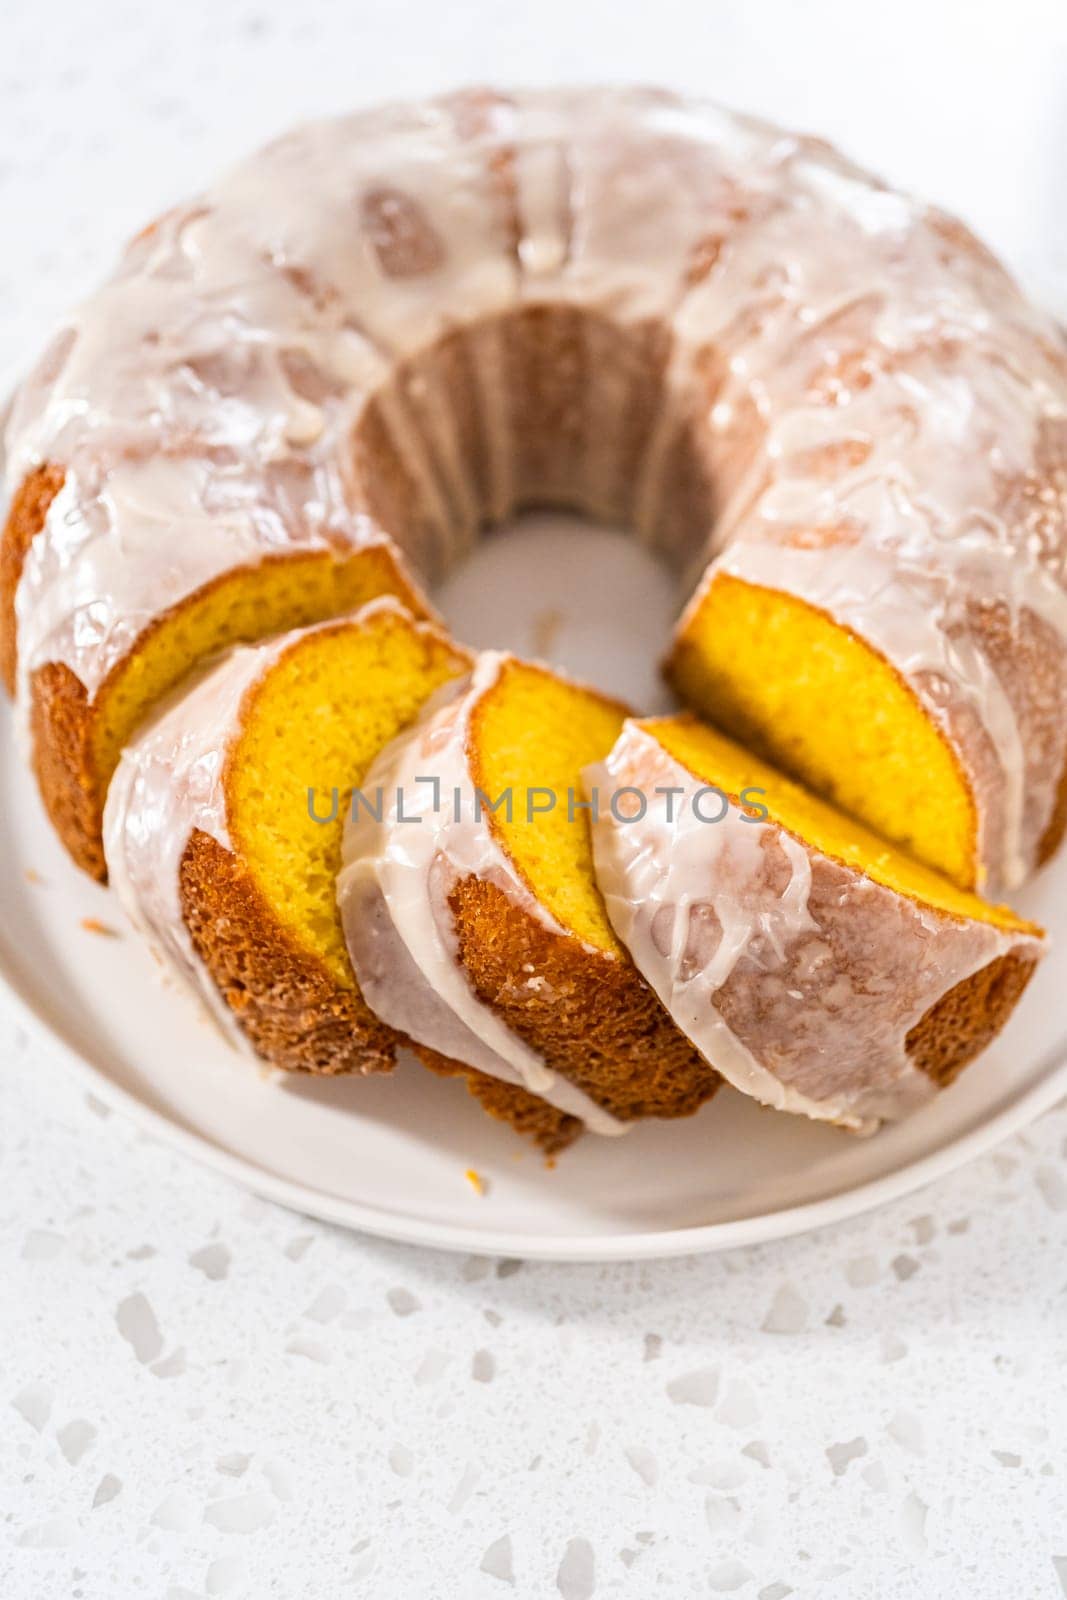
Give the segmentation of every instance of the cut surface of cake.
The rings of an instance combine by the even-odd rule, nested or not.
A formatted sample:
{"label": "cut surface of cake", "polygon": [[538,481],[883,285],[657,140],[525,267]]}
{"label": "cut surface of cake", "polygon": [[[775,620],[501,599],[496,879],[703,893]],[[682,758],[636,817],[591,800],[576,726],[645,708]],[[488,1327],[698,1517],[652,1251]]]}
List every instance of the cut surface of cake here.
{"label": "cut surface of cake", "polygon": [[387,1071],[394,1059],[397,1037],[365,1004],[350,968],[336,906],[335,883],[348,798],[383,745],[415,717],[429,695],[469,667],[469,656],[431,624],[414,620],[395,600],[381,598],[349,620],[330,622],[233,652],[165,710],[125,752],[109,792],[104,829],[109,876],[131,918],[165,960],[196,989],[228,1036],[282,1069],[322,1073]]}
{"label": "cut surface of cake", "polygon": [[592,835],[596,874],[612,925],[678,1025],[731,1084],[767,1105],[863,1131],[904,1114],[951,1081],[1002,1029],[1042,953],[1042,931],[1003,907],[989,904],[905,855],[692,716],[628,721],[608,758],[586,771],[587,789],[598,800]]}
{"label": "cut surface of cake", "polygon": [[762,752],[805,784],[962,886],[973,887],[979,872],[978,816],[971,784],[950,742],[891,663],[857,635],[799,597],[716,570],[690,609],[673,647],[667,673],[683,699],[746,747]]}
{"label": "cut surface of cake", "polygon": [[[582,767],[608,753],[626,716],[626,707],[545,669],[497,652],[485,652],[468,680],[446,689],[379,757],[367,778],[375,802],[385,796],[379,817],[363,806],[346,825],[339,898],[348,945],[363,993],[380,1017],[405,1030],[428,1065],[462,1075],[490,1111],[514,1121],[508,1103],[468,1069],[514,1084],[599,1133],[612,1134],[637,1117],[689,1115],[713,1094],[720,1081],[672,1022],[614,935],[593,879],[587,816],[579,783]],[[560,1127],[547,1109],[543,1126],[525,1125],[552,1148],[579,1128]]]}

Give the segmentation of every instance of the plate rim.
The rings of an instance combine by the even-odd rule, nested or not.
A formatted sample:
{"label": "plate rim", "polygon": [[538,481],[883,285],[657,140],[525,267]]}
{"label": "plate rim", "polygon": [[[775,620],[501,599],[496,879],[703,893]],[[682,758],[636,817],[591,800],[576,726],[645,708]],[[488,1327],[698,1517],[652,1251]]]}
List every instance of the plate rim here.
{"label": "plate rim", "polygon": [[517,1234],[508,1230],[469,1230],[462,1225],[409,1217],[338,1197],[276,1174],[152,1108],[108,1076],[58,1033],[36,1003],[23,993],[0,956],[0,995],[30,1034],[47,1043],[65,1068],[84,1083],[97,1098],[142,1131],[245,1190],[303,1216],[392,1242],[462,1254],[579,1264],[665,1259],[711,1254],[796,1236],[854,1218],[913,1193],[970,1162],[1028,1126],[1067,1095],[1067,1046],[1050,1060],[1043,1076],[995,1115],[896,1170],[821,1199],[737,1219],[676,1228],[605,1234]]}

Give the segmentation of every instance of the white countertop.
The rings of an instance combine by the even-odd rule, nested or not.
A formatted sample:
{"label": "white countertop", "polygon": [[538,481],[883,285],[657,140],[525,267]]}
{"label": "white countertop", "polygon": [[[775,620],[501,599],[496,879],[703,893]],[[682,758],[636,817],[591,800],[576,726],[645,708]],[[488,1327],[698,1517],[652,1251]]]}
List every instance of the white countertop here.
{"label": "white countertop", "polygon": [[[1002,1149],[907,1201],[824,1233],[718,1257],[625,1267],[562,1267],[451,1257],[351,1236],[253,1199],[148,1140],[92,1099],[0,1004],[0,1592],[5,1600],[93,1600],[373,1596],[375,1600],[541,1600],[840,1597],[844,1600],[1062,1600],[1067,1590],[1067,1109],[1061,1107]],[[689,87],[831,136],[887,175],[964,213],[1043,294],[1067,298],[1067,18],[1061,0],[955,4],[901,0],[877,12],[848,3],[554,0],[523,11],[505,5],[195,0],[176,6],[54,0],[0,16],[0,377],[7,386],[67,305],[105,271],[125,235],[240,152],[307,114],[465,81],[657,80]]]}

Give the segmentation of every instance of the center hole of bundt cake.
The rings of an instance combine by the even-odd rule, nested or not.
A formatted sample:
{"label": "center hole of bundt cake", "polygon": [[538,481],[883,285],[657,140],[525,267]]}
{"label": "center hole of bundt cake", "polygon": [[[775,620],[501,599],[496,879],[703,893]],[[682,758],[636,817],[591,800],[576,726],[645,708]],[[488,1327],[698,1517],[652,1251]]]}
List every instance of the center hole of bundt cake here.
{"label": "center hole of bundt cake", "polygon": [[713,469],[692,373],[684,384],[673,372],[670,335],[652,321],[621,323],[583,308],[541,304],[454,329],[429,347],[399,363],[362,411],[352,434],[352,479],[358,504],[399,544],[423,580],[446,588],[436,595],[457,634],[471,644],[502,646],[549,660],[648,706],[663,702],[654,663],[665,647],[684,591],[678,587],[702,565],[714,519]]}
{"label": "center hole of bundt cake", "polygon": [[641,708],[666,709],[673,703],[658,666],[677,611],[677,581],[667,566],[625,531],[593,524],[572,513],[534,512],[522,514],[481,542],[434,596],[452,634],[476,649],[500,648],[559,667],[578,678]]}

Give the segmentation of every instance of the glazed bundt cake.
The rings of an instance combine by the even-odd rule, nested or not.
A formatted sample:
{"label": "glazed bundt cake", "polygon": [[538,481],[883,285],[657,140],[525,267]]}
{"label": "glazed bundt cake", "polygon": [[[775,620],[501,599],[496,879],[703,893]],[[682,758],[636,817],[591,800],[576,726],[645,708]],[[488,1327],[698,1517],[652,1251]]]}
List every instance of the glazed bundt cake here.
{"label": "glazed bundt cake", "polygon": [[103,831],[109,876],[129,915],[160,955],[196,989],[228,1036],[282,1069],[320,1073],[383,1071],[393,1066],[397,1037],[367,1006],[352,975],[336,907],[335,883],[348,798],[382,745],[414,718],[427,696],[469,666],[469,656],[433,626],[413,619],[395,600],[374,601],[351,620],[323,624],[231,653],[174,703],[126,749],[109,790]]}
{"label": "glazed bundt cake", "polygon": [[1007,1020],[1041,953],[1042,930],[968,892],[904,854],[691,716],[628,721],[607,760],[588,769],[585,781],[596,804],[592,832],[597,876],[611,924],[678,1025],[731,1084],[766,1104],[863,1131],[905,1113],[946,1085],[986,1046]]}
{"label": "glazed bundt cake", "polygon": [[424,1062],[440,1071],[463,1074],[488,1111],[513,1119],[488,1079],[511,1081],[604,1134],[640,1117],[690,1115],[717,1090],[719,1077],[675,1026],[611,929],[593,877],[588,820],[580,786],[582,767],[607,755],[628,712],[624,706],[543,668],[497,652],[485,652],[470,677],[444,689],[411,727],[382,751],[368,774],[366,803],[354,807],[346,829],[338,895],[348,947],[362,992],[377,1015],[407,1033]]}
{"label": "glazed bundt cake", "polygon": [[[659,90],[464,93],[320,123],[281,139],[134,239],[110,282],[71,318],[12,401],[3,436],[11,505],[0,547],[0,659],[49,815],[75,861],[100,878],[110,869],[132,911],[230,1027],[278,1064],[323,1072],[387,1066],[400,1032],[439,1070],[462,1073],[489,1108],[558,1147],[584,1122],[611,1131],[639,1114],[681,1114],[712,1093],[722,1046],[729,1078],[853,1125],[882,1115],[956,1070],[1006,1016],[1039,950],[1036,931],[965,896],[1014,886],[1054,851],[1067,824],[1067,345],[962,224],[889,190],[820,143]],[[525,832],[497,813],[425,831],[441,852],[427,860],[391,812],[354,819],[342,897],[359,984],[345,954],[330,881],[343,825],[281,816],[283,795],[336,758],[352,785],[396,734],[374,771],[397,772],[407,802],[435,738],[466,791],[490,781],[539,789],[629,751],[732,783],[766,757],[840,809],[829,813],[781,780],[748,892],[795,943],[811,918],[829,930],[830,1002],[815,977],[776,991],[789,950],[736,914],[729,881],[705,887],[745,947],[725,974],[730,942],[704,918],[695,949],[674,950],[619,889],[620,879],[664,867],[674,899],[684,854],[629,861],[625,826],[597,822],[616,926],[610,924],[591,877],[587,819],[536,813]],[[486,658],[460,690],[469,657],[434,628],[424,594],[489,523],[526,504],[559,504],[630,526],[685,577],[686,599],[666,668],[682,698],[755,754],[743,759],[709,733],[626,728],[621,707],[509,658]],[[862,1059],[830,1072],[818,1051],[849,1016],[865,1039]],[[693,1022],[677,987],[715,997]],[[755,839],[733,807],[719,838]],[[698,874],[707,877],[707,838],[694,834]],[[438,687],[445,697],[403,735]],[[305,767],[284,761],[291,734]]]}
{"label": "glazed bundt cake", "polygon": [[[170,213],[133,242],[113,280],[72,318],[15,399],[5,439],[14,501],[2,552],[2,644],[48,809],[77,860],[100,873],[99,806],[119,746],[164,690],[220,645],[347,609],[373,593],[394,589],[418,605],[406,568],[431,581],[465,548],[478,526],[527,501],[562,503],[633,525],[659,551],[700,580],[677,634],[671,677],[692,704],[963,885],[1014,885],[1053,849],[1067,819],[1067,619],[1062,574],[1067,516],[1067,359],[1061,335],[958,222],[891,192],[818,142],[664,92],[642,89],[462,94],[321,123],[277,141],[195,202]],[[842,715],[842,681],[857,715]]]}

